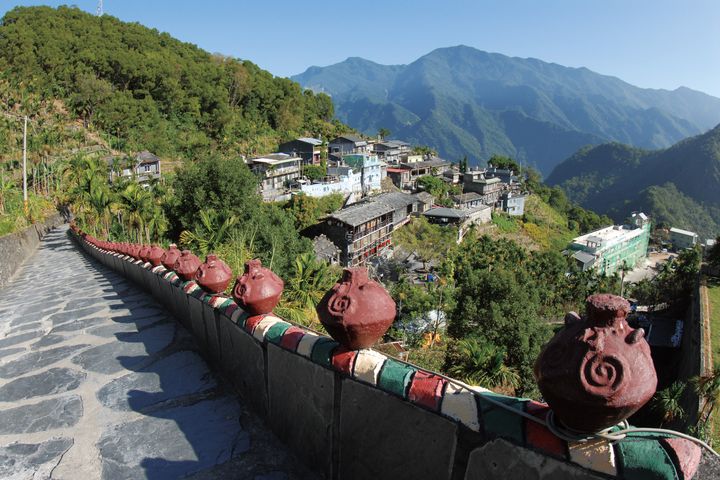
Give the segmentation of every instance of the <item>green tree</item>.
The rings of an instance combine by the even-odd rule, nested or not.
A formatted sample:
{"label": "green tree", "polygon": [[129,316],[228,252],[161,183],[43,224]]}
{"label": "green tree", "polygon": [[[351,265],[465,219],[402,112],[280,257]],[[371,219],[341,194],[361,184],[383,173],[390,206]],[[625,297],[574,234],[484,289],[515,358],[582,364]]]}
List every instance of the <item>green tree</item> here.
{"label": "green tree", "polygon": [[520,385],[520,377],[516,369],[506,366],[506,355],[503,349],[481,338],[475,337],[469,337],[458,341],[455,351],[456,361],[449,369],[449,373],[469,384],[502,390],[506,393],[513,394]]}
{"label": "green tree", "polygon": [[383,127],[378,130],[378,135],[380,138],[384,140],[385,139],[391,135],[391,131],[386,128]]}
{"label": "green tree", "polygon": [[666,388],[655,393],[651,403],[652,407],[662,418],[662,424],[665,425],[677,420],[682,421],[685,416],[685,411],[682,405],[682,397],[686,388],[686,384],[680,381],[676,381]]}
{"label": "green tree", "polygon": [[710,265],[716,268],[720,268],[720,235],[718,235],[715,241],[715,245],[711,247],[708,253],[707,260]]}

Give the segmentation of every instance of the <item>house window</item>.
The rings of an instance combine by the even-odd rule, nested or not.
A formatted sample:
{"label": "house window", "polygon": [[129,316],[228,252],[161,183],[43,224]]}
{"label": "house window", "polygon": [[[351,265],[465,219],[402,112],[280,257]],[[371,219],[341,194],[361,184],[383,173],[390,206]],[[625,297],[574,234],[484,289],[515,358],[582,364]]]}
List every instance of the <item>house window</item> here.
{"label": "house window", "polygon": [[149,172],[151,170],[151,166],[147,164],[143,165],[143,171],[145,172]]}

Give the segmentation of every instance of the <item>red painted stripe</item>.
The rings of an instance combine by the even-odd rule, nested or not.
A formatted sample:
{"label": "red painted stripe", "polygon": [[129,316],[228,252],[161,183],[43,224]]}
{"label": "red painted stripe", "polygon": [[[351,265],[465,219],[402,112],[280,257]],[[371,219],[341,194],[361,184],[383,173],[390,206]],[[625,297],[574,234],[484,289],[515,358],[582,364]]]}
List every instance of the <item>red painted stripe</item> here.
{"label": "red painted stripe", "polygon": [[296,326],[292,326],[286,330],[282,337],[280,342],[280,346],[285,349],[295,352],[300,341],[305,334],[304,330]]}
{"label": "red painted stripe", "polygon": [[439,410],[443,389],[446,382],[443,378],[425,371],[419,370],[414,375],[408,394],[408,398],[411,402],[435,411]]}
{"label": "red painted stripe", "polygon": [[334,352],[331,359],[333,368],[349,376],[352,374],[354,364],[357,354],[357,350],[350,350],[344,347],[338,347]]}
{"label": "red painted stripe", "polygon": [[[556,436],[544,426],[531,420],[525,419],[526,439],[528,446],[557,457],[566,459],[567,447],[566,442]],[[526,412],[536,417],[544,419],[547,413],[551,409],[545,404],[533,401],[526,402]]]}
{"label": "red painted stripe", "polygon": [[252,334],[257,325],[267,316],[264,314],[260,314],[262,315],[257,315],[249,317],[246,322],[245,326],[245,330],[250,333]]}

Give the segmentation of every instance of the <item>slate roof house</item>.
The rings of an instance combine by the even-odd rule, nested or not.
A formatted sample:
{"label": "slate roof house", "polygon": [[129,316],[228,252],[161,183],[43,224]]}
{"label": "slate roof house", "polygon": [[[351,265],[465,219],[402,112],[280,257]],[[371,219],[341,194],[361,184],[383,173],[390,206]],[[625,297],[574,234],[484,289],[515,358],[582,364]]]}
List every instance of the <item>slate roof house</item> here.
{"label": "slate roof house", "polygon": [[329,155],[333,157],[334,160],[339,161],[344,155],[353,154],[362,154],[371,152],[367,141],[357,136],[348,134],[346,135],[340,136],[330,141],[328,145]]}
{"label": "slate roof house", "polygon": [[317,165],[321,163],[322,145],[322,140],[314,138],[305,137],[302,137],[283,143],[279,145],[279,152],[285,153],[295,156],[299,156],[302,160],[303,165],[313,164]]}
{"label": "slate roof house", "polygon": [[393,231],[408,222],[411,215],[422,208],[427,199],[421,199],[414,195],[397,192],[392,192],[375,196],[362,202],[350,206],[329,215],[321,228],[325,234],[340,250],[340,263],[345,266],[357,266],[364,265],[368,258],[378,255],[391,245],[391,236]]}
{"label": "slate roof house", "polygon": [[160,178],[161,174],[161,159],[156,155],[146,150],[136,154],[133,162],[129,162],[124,165],[122,159],[120,162],[122,169],[120,173],[116,172],[113,167],[116,157],[107,157],[106,160],[110,169],[110,181],[119,176],[124,177],[135,177],[136,181],[140,183],[144,183],[154,178]]}

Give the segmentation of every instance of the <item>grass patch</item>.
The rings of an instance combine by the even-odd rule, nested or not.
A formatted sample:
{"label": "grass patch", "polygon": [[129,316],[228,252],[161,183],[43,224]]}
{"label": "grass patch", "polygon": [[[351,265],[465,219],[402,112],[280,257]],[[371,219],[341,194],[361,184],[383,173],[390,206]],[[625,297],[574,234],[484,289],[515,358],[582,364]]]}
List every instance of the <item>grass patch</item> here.
{"label": "grass patch", "polygon": [[506,233],[513,233],[518,231],[519,227],[519,222],[515,220],[515,218],[503,213],[492,213],[492,223],[496,225],[501,232]]}
{"label": "grass patch", "polygon": [[[720,279],[716,278],[708,278],[707,287],[707,291],[709,303],[709,308],[711,335],[711,346],[713,362],[716,369],[720,367]],[[716,448],[720,443],[720,411],[716,410],[712,416],[711,422],[712,424],[712,443]]]}

